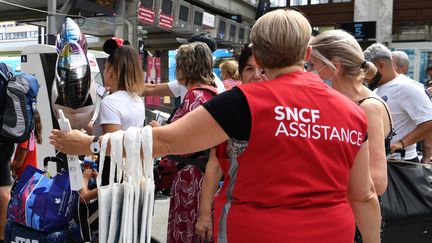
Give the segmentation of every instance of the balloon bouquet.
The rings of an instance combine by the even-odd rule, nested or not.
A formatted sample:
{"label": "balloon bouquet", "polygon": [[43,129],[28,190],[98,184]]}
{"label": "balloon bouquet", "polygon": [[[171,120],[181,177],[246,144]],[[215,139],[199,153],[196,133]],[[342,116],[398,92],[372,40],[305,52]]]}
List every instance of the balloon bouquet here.
{"label": "balloon bouquet", "polygon": [[80,129],[86,127],[94,115],[95,105],[97,101],[96,96],[95,85],[91,76],[90,64],[87,55],[87,40],[77,24],[71,18],[65,18],[57,35],[56,48],[58,56],[55,68],[55,80],[53,83],[51,101],[55,116],[59,119],[58,110],[63,110],[65,116],[69,119],[72,129]]}

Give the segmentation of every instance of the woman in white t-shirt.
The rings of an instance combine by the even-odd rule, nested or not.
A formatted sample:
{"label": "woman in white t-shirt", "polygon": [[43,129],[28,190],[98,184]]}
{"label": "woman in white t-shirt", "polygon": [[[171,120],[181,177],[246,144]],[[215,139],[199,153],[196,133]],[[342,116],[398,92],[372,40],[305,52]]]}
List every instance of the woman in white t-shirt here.
{"label": "woman in white t-shirt", "polygon": [[[102,100],[99,115],[93,126],[93,135],[101,135],[109,132],[113,132],[119,130],[127,130],[130,126],[141,127],[144,125],[145,113],[144,101],[139,96],[142,92],[144,88],[144,77],[136,51],[131,46],[125,46],[111,45],[111,48],[103,48],[110,55],[106,61],[103,74],[105,85],[110,89],[111,94]],[[106,42],[112,42],[115,40],[109,40]]]}
{"label": "woman in white t-shirt", "polygon": [[[99,114],[93,125],[93,135],[98,136],[120,130],[127,130],[130,126],[139,127],[143,127],[145,118],[145,108],[143,100],[139,95],[143,92],[144,86],[144,76],[140,64],[137,52],[131,47],[127,45],[122,45],[122,41],[111,39],[105,42],[104,47],[104,51],[110,55],[105,63],[103,72],[105,87],[111,91],[111,94],[104,98],[101,102]],[[86,187],[81,190],[81,194],[85,201],[89,201],[97,196],[96,189],[90,190]],[[88,182],[90,178],[96,175],[90,169],[83,172],[84,179],[84,183]],[[102,177],[102,185],[107,184],[109,177],[108,171],[104,170]],[[109,168],[109,157],[105,158],[104,168]]]}

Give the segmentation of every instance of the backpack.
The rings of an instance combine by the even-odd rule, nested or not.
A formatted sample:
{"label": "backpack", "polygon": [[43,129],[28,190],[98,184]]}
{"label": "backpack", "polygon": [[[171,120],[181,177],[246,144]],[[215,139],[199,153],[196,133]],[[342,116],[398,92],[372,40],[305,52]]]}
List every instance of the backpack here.
{"label": "backpack", "polygon": [[26,141],[30,136],[30,134],[34,127],[34,113],[36,109],[36,99],[39,88],[39,84],[37,80],[34,76],[25,73],[15,76],[8,69],[4,63],[0,63],[0,142],[7,142],[20,143]]}

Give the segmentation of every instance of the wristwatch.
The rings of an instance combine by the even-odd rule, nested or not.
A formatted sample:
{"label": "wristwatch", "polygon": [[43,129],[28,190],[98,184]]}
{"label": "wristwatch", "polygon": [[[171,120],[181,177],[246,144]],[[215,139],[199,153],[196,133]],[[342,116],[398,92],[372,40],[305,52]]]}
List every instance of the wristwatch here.
{"label": "wristwatch", "polygon": [[90,149],[94,154],[99,153],[100,149],[100,145],[98,141],[99,140],[99,136],[95,136],[93,139],[93,140],[90,146]]}

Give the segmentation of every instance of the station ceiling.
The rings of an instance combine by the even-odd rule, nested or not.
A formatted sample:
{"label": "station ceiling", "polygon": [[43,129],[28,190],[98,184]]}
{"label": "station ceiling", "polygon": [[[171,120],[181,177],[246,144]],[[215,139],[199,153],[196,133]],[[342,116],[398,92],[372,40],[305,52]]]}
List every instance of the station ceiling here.
{"label": "station ceiling", "polygon": [[[37,20],[46,19],[47,14],[43,12],[39,12],[21,7],[22,6],[29,8],[36,9],[43,11],[47,11],[47,0],[8,0],[6,1],[0,0],[0,21],[8,21],[31,20]],[[66,1],[67,0],[57,0],[57,9],[61,8]]]}

